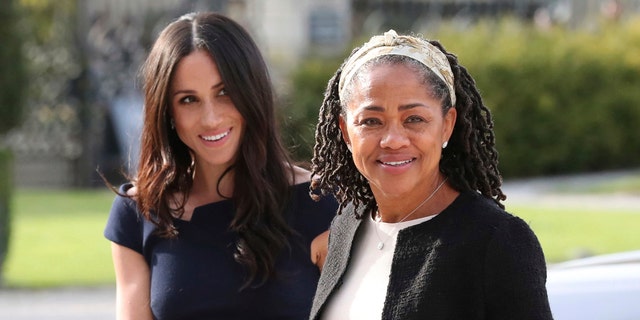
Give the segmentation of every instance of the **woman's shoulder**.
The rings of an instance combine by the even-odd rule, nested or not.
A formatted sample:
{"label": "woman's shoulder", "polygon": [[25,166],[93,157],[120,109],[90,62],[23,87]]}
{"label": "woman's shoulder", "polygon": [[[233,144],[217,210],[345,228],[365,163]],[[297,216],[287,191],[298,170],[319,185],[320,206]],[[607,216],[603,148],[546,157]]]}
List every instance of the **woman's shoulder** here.
{"label": "woman's shoulder", "polygon": [[128,220],[134,218],[138,219],[140,216],[137,209],[137,204],[135,198],[137,192],[137,188],[131,183],[124,183],[117,188],[117,190],[113,189],[116,193],[110,212],[111,218]]}
{"label": "woman's shoulder", "polygon": [[296,184],[292,187],[293,191],[290,205],[288,206],[293,210],[289,211],[296,217],[295,220],[305,224],[309,223],[322,225],[326,229],[335,215],[338,207],[338,204],[333,195],[325,195],[317,199],[313,199],[310,194],[310,179]]}
{"label": "woman's shoulder", "polygon": [[[446,209],[453,214],[442,216],[449,216],[460,223],[471,223],[480,226],[484,225],[488,228],[493,229],[500,225],[508,225],[512,224],[519,225],[526,224],[522,219],[502,208],[492,199],[477,192],[471,191],[460,192],[460,196]],[[464,215],[464,219],[459,217]]]}
{"label": "woman's shoulder", "polygon": [[110,211],[105,228],[103,233],[106,238],[114,242],[134,250],[138,252],[142,252],[142,231],[145,221],[142,215],[138,212],[136,203],[134,199],[128,192],[132,187],[132,184],[124,184],[119,187]]}
{"label": "woman's shoulder", "polygon": [[303,184],[304,183],[308,183],[310,180],[311,176],[311,172],[308,170],[300,166],[296,165],[292,165],[292,174],[293,176],[291,180],[293,185]]}
{"label": "woman's shoulder", "polygon": [[484,214],[501,216],[508,213],[502,208],[492,199],[477,192],[473,191],[464,191],[459,194],[450,207],[457,210],[480,215]]}
{"label": "woman's shoulder", "polygon": [[[440,234],[450,241],[457,242],[461,241],[478,244],[485,243],[492,246],[501,245],[505,242],[513,241],[522,244],[536,246],[537,239],[533,231],[526,221],[502,208],[492,199],[473,191],[461,192],[457,199],[444,211],[433,219],[423,224],[420,228],[439,229],[444,233]],[[411,232],[424,232],[425,229],[417,229]]]}
{"label": "woman's shoulder", "polygon": [[321,210],[328,208],[334,213],[337,208],[337,202],[333,195],[325,195],[313,200],[310,194],[311,176],[311,172],[304,168],[297,166],[292,167],[294,175],[292,183],[294,201],[299,205],[307,208],[312,207],[318,208]]}
{"label": "woman's shoulder", "polygon": [[328,195],[324,195],[315,199],[311,197],[310,192],[311,180],[307,180],[305,181],[301,181],[292,186],[293,190],[293,200],[298,206],[311,207],[317,207],[321,208],[326,207],[330,207],[334,213],[338,205],[336,200],[334,196],[329,194]]}

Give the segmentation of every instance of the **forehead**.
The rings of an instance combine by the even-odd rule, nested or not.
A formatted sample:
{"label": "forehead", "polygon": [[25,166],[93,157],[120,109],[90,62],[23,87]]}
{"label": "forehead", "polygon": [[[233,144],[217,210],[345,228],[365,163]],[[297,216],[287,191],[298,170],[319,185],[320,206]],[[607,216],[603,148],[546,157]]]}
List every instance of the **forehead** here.
{"label": "forehead", "polygon": [[352,88],[352,92],[348,101],[343,107],[343,114],[362,114],[362,112],[392,112],[408,110],[421,110],[431,112],[436,112],[442,108],[442,103],[439,98],[435,97],[427,87],[423,83],[420,76],[410,70],[412,69],[401,65],[380,65],[370,69],[361,76],[358,80],[353,82]]}
{"label": "forehead", "polygon": [[363,85],[367,86],[372,85],[374,80],[379,83],[383,81],[410,80],[413,84],[422,86],[425,90],[430,91],[426,73],[425,66],[419,62],[407,57],[399,56],[381,56],[366,63],[358,70],[354,74],[349,83],[345,85],[344,95],[340,97],[341,103],[345,107],[357,92],[361,91]]}
{"label": "forehead", "polygon": [[416,69],[408,65],[401,63],[379,63],[377,64],[373,64],[362,68],[354,78],[355,80],[352,84],[356,87],[369,84],[377,85],[401,83],[409,83],[422,86],[424,85],[424,81],[420,78],[419,73]]}
{"label": "forehead", "polygon": [[173,86],[178,86],[182,84],[200,83],[204,83],[212,81],[219,81],[220,75],[218,68],[212,56],[206,50],[195,50],[182,58],[176,65],[172,79]]}
{"label": "forehead", "polygon": [[355,73],[356,76],[360,75],[364,75],[371,72],[372,70],[384,67],[402,68],[403,72],[408,74],[412,74],[419,75],[423,77],[427,68],[424,64],[410,57],[398,55],[384,55],[375,58],[363,64],[361,68]]}
{"label": "forehead", "polygon": [[376,64],[361,70],[350,84],[351,94],[352,98],[367,96],[381,96],[414,95],[422,97],[424,94],[429,92],[424,80],[421,76],[415,69],[403,64]]}

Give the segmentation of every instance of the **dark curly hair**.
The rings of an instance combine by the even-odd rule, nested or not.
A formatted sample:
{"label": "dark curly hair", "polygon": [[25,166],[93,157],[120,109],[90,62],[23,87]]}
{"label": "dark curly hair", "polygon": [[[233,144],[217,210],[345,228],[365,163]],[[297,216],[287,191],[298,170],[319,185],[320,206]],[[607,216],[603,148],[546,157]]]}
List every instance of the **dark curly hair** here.
{"label": "dark curly hair", "polygon": [[[456,56],[447,52],[438,41],[424,40],[429,42],[444,53],[451,67],[454,77],[457,117],[453,132],[447,147],[443,151],[439,166],[442,173],[447,177],[450,184],[459,191],[476,191],[485,196],[494,200],[497,205],[504,208],[501,202],[507,198],[501,189],[502,180],[498,167],[498,153],[495,147],[495,139],[491,114],[489,110],[483,103],[474,80],[463,66],[459,64]],[[364,205],[365,210],[356,212],[371,212],[377,205],[368,182],[356,168],[342,136],[339,125],[339,117],[345,113],[346,102],[350,97],[351,82],[344,85],[346,93],[341,102],[338,89],[341,74],[346,62],[360,48],[355,48],[350,55],[329,81],[319,113],[319,120],[316,128],[314,152],[311,169],[314,179],[310,188],[310,196],[315,199],[327,194],[334,194],[340,204],[338,214],[342,211],[349,202],[357,208]],[[384,55],[367,62],[357,72],[355,78],[365,70],[383,64],[403,64],[421,76],[426,89],[442,102],[443,115],[452,107],[449,92],[445,83],[425,65],[409,57],[396,55]]]}

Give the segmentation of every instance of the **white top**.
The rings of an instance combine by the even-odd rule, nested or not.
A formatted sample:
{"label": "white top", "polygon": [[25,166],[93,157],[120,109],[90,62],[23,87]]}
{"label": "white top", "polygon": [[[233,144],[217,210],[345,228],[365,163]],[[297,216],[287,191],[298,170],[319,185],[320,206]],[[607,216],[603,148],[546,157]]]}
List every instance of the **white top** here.
{"label": "white top", "polygon": [[354,240],[352,256],[341,286],[327,302],[325,310],[321,319],[327,320],[372,319],[381,319],[391,268],[398,232],[403,229],[432,219],[435,215],[399,223],[389,223],[381,222],[377,223],[368,215],[364,219],[359,234]]}

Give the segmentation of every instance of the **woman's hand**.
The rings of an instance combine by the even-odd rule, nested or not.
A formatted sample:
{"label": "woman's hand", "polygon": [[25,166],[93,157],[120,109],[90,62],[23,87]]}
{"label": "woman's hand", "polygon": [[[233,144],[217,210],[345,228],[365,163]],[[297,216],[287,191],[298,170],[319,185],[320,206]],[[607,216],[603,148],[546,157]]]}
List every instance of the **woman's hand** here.
{"label": "woman's hand", "polygon": [[329,230],[328,230],[315,237],[311,244],[311,260],[319,269],[321,271],[324,264],[325,260],[328,250],[328,242]]}

